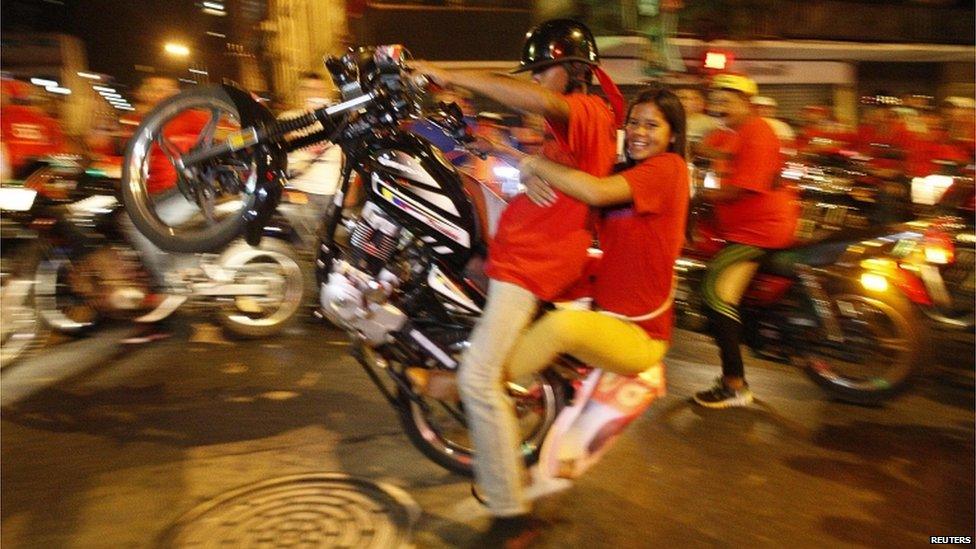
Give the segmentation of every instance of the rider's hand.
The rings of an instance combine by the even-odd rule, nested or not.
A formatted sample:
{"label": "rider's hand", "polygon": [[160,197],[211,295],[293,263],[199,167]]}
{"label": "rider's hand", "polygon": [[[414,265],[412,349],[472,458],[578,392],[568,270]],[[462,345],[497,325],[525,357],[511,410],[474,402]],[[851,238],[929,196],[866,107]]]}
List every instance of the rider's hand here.
{"label": "rider's hand", "polygon": [[434,85],[444,88],[451,86],[451,77],[450,72],[439,68],[426,61],[415,60],[408,63],[409,67],[416,72],[425,75]]}
{"label": "rider's hand", "polygon": [[553,205],[557,199],[556,193],[548,183],[536,175],[532,175],[522,178],[522,183],[526,188],[526,195],[535,204],[542,207],[548,207]]}

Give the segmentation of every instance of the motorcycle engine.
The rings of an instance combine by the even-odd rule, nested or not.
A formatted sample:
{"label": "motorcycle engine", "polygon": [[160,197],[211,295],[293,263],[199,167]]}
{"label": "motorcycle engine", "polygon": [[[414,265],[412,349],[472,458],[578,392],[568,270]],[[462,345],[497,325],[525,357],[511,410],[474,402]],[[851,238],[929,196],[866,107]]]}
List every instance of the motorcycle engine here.
{"label": "motorcycle engine", "polygon": [[322,286],[320,294],[321,305],[325,316],[338,325],[359,332],[370,345],[379,345],[387,342],[388,334],[401,328],[408,318],[399,308],[388,302],[389,297],[400,282],[399,278],[385,267],[396,251],[400,235],[400,227],[386,216],[374,203],[367,202],[351,231],[349,259],[335,259],[327,281]]}

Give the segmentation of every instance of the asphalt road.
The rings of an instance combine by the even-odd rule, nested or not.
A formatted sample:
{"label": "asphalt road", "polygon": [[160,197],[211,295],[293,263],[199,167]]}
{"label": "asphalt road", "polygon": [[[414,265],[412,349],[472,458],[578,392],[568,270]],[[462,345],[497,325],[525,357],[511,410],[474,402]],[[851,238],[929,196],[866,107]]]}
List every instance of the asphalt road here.
{"label": "asphalt road", "polygon": [[[393,413],[349,355],[342,334],[322,326],[299,323],[274,341],[226,341],[182,316],[172,338],[143,345],[118,345],[122,332],[66,344],[3,371],[0,378],[4,404],[0,420],[1,542],[4,547],[142,547],[159,545],[172,525],[194,507],[255,483],[286,476],[343,473],[401,487],[423,510],[411,536],[416,547],[476,547],[489,519],[469,494],[468,482],[430,463],[408,443]],[[720,411],[698,409],[687,400],[717,375],[716,351],[703,336],[679,332],[667,360],[669,392],[635,422],[608,455],[569,491],[539,502],[536,512],[551,524],[541,541],[541,547],[928,547],[931,536],[974,536],[974,400],[972,348],[964,346],[931,356],[931,371],[904,396],[881,407],[859,407],[832,401],[797,370],[747,358],[747,373],[758,401],[749,408]],[[269,546],[285,545],[284,538],[269,535]]]}

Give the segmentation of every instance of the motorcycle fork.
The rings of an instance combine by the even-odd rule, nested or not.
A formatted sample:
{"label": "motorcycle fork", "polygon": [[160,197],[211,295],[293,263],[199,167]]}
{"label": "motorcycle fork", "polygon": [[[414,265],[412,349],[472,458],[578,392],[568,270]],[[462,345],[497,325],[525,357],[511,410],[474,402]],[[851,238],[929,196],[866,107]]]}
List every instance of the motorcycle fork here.
{"label": "motorcycle fork", "polygon": [[834,310],[833,304],[823,287],[813,268],[807,265],[796,265],[800,280],[813,306],[814,311],[824,327],[828,340],[835,343],[840,343],[844,341],[843,333]]}
{"label": "motorcycle fork", "polygon": [[341,182],[334,196],[332,201],[326,209],[318,234],[318,246],[315,265],[316,281],[319,288],[328,281],[328,277],[332,267],[332,262],[335,257],[335,234],[343,213],[345,197],[349,189],[352,172],[352,162],[345,162],[342,167],[341,176]]}

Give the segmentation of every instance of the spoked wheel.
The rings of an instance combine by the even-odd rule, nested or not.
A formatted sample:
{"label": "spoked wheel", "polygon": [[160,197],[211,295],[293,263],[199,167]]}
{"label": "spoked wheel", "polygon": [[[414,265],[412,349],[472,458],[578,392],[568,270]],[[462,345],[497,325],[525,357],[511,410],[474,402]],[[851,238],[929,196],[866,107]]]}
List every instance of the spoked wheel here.
{"label": "spoked wheel", "polygon": [[[400,417],[410,440],[422,453],[439,465],[452,472],[467,476],[473,475],[472,463],[473,451],[463,408],[459,402],[448,402],[427,398],[411,399],[401,390]],[[509,383],[509,393],[514,401],[520,432],[521,448],[526,464],[534,464],[538,459],[540,450],[546,434],[565,404],[564,389],[561,378],[550,372],[544,372],[525,379]]]}
{"label": "spoked wheel", "polygon": [[233,245],[221,256],[220,267],[233,276],[233,283],[248,286],[252,285],[265,289],[261,294],[239,296],[222,308],[220,314],[221,323],[237,335],[245,337],[264,337],[279,332],[298,311],[303,301],[305,284],[304,275],[291,247],[280,241],[265,237],[259,247],[252,247],[244,242]]}
{"label": "spoked wheel", "polygon": [[122,176],[122,195],[127,210],[137,228],[156,245],[165,251],[191,253],[213,251],[222,248],[241,233],[244,222],[243,211],[253,204],[258,170],[257,159],[246,149],[229,157],[208,161],[183,170],[177,168],[183,155],[220,144],[242,127],[241,117],[233,101],[221,87],[209,86],[185,91],[162,102],[142,122],[127,147]]}
{"label": "spoked wheel", "polygon": [[889,293],[877,294],[846,293],[833,298],[836,305],[839,325],[843,334],[844,342],[831,342],[824,336],[808,341],[795,358],[800,361],[806,372],[815,382],[840,400],[863,404],[878,403],[895,395],[906,388],[909,380],[915,372],[924,336],[923,326],[908,303],[899,296]]}

